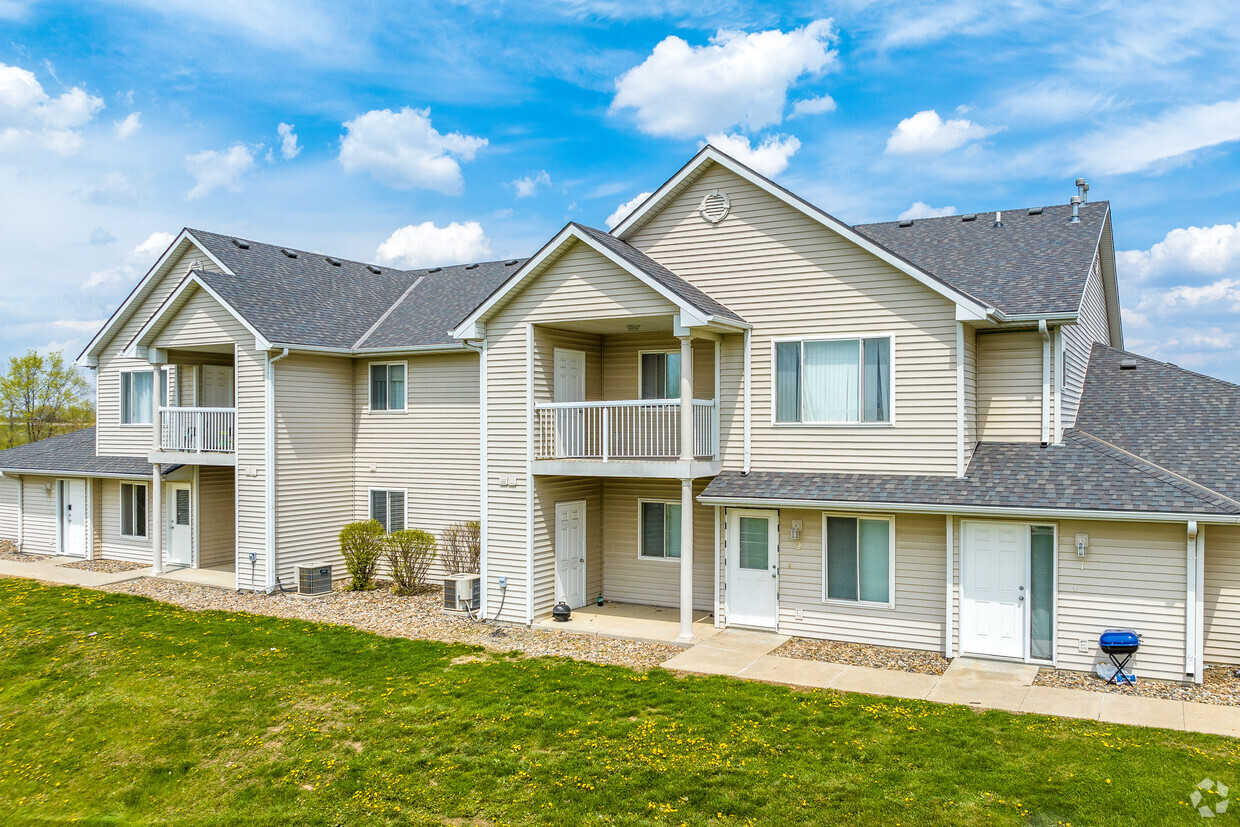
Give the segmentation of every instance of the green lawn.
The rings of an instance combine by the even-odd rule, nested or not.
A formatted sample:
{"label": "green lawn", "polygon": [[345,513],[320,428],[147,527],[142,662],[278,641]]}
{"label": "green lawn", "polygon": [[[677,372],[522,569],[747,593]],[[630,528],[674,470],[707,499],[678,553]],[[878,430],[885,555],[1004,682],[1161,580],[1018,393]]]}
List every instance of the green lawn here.
{"label": "green lawn", "polygon": [[1186,802],[1194,785],[1207,775],[1240,789],[1236,740],[1008,714],[820,691],[806,692],[719,678],[694,679],[558,660],[487,656],[479,649],[380,637],[346,628],[237,614],[196,613],[138,598],[3,579],[0,583],[0,803],[4,823],[174,824],[854,824],[1194,824],[1200,819]]}

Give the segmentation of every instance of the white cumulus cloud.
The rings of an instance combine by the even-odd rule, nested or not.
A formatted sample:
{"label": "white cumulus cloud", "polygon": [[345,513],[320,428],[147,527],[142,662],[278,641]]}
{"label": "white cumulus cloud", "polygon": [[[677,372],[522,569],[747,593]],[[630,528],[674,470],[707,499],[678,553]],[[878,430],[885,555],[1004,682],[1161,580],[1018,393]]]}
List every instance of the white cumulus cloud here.
{"label": "white cumulus cloud", "polygon": [[409,269],[480,261],[490,255],[491,248],[482,226],[477,221],[453,222],[442,228],[427,220],[420,224],[407,226],[397,229],[376,250],[376,260],[380,263],[400,266]]}
{"label": "white cumulus cloud", "polygon": [[954,206],[935,207],[920,201],[915,201],[905,210],[898,215],[898,219],[902,220],[907,219],[914,219],[938,217],[955,215],[957,211]]}
{"label": "white cumulus cloud", "polygon": [[105,108],[103,99],[89,94],[82,87],[74,87],[55,97],[48,94],[33,73],[19,67],[0,63],[0,150],[22,146],[36,146],[49,149],[60,154],[70,154],[80,147],[82,140],[79,130],[91,121],[99,110]]}
{"label": "white cumulus cloud", "polygon": [[615,227],[647,199],[651,196],[652,192],[642,192],[629,200],[619,205],[613,213],[607,217],[605,223],[609,230]]}
{"label": "white cumulus cloud", "polygon": [[455,132],[443,134],[432,127],[429,108],[420,110],[405,107],[396,113],[389,109],[369,111],[343,124],[347,134],[341,136],[339,159],[346,172],[365,171],[381,183],[397,189],[424,188],[451,195],[463,192],[463,180],[459,161],[472,161],[477,152],[488,144],[486,139]]}
{"label": "white cumulus cloud", "polygon": [[1146,283],[1164,279],[1181,277],[1187,274],[1201,274],[1211,276],[1240,272],[1240,223],[1200,227],[1174,228],[1162,240],[1143,250],[1117,251],[1117,264],[1124,280]]}
{"label": "white cumulus cloud", "polygon": [[1201,149],[1240,140],[1240,99],[1206,105],[1195,104],[1170,110],[1143,122],[1100,130],[1082,140],[1079,161],[1090,169],[1102,174],[1121,174],[1141,171],[1161,162],[1171,163],[1186,160],[1189,154]]}
{"label": "white cumulus cloud", "polygon": [[924,110],[899,122],[889,137],[886,146],[886,152],[890,154],[941,154],[993,134],[996,130],[973,122],[967,119],[951,119],[944,121],[935,110]]}
{"label": "white cumulus cloud", "polygon": [[802,147],[799,139],[790,135],[772,135],[764,139],[756,146],[752,145],[749,138],[743,135],[721,133],[708,136],[707,141],[725,153],[761,174],[768,177],[776,176],[787,168],[790,158]]}
{"label": "white cumulus cloud", "polygon": [[540,186],[550,186],[551,182],[549,175],[545,170],[541,170],[537,173],[510,182],[516,191],[516,197],[522,198],[534,196]]}
{"label": "white cumulus cloud", "polygon": [[120,262],[111,267],[91,273],[83,285],[84,289],[89,289],[133,282],[147,271],[174,240],[174,236],[166,232],[158,231],[152,233],[142,242],[127,253]]}
{"label": "white cumulus cloud", "polygon": [[139,112],[132,112],[123,119],[114,122],[114,130],[116,135],[119,140],[126,140],[131,137],[139,131],[141,127],[141,118]]}
{"label": "white cumulus cloud", "polygon": [[239,191],[242,177],[254,167],[255,150],[238,141],[225,151],[208,150],[186,157],[186,169],[197,183],[188,193],[188,198],[193,199],[204,197],[217,189],[224,188],[234,192]]}
{"label": "white cumulus cloud", "polygon": [[794,103],[792,117],[805,116],[833,112],[837,107],[837,103],[829,94],[817,97],[799,100]]}
{"label": "white cumulus cloud", "polygon": [[280,122],[277,129],[281,142],[281,155],[286,160],[291,160],[297,156],[300,152],[301,148],[298,144],[298,137],[294,130],[294,125]]}
{"label": "white cumulus cloud", "polygon": [[789,88],[804,76],[818,76],[836,64],[837,52],[831,48],[835,41],[835,31],[830,19],[820,19],[787,33],[777,30],[751,32],[720,29],[705,46],[693,46],[673,34],[657,44],[648,58],[616,79],[616,94],[609,109],[613,114],[632,109],[639,129],[647,134],[688,137],[723,131],[738,126],[752,132],[782,121]]}

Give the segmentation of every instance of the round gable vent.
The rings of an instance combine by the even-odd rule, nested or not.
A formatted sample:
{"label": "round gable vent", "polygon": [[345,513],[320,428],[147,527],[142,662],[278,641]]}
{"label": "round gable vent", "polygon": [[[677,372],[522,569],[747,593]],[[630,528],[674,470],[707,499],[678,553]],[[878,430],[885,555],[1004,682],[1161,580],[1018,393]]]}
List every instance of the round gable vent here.
{"label": "round gable vent", "polygon": [[699,210],[702,218],[709,223],[718,224],[727,216],[730,210],[730,201],[726,193],[719,190],[714,190],[703,197]]}

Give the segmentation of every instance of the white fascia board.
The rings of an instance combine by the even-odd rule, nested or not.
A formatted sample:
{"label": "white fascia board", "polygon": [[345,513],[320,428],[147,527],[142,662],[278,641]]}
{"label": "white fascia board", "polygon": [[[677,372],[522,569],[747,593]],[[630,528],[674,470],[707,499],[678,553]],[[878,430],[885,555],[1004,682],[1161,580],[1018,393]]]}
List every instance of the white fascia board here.
{"label": "white fascia board", "polygon": [[799,499],[710,496],[703,494],[697,500],[706,505],[773,508],[792,508],[831,511],[879,511],[905,513],[1001,516],[1047,520],[1064,519],[1177,523],[1193,520],[1203,523],[1240,524],[1240,515],[1117,511],[1082,509],[1040,508],[926,504],[859,501],[805,500]]}
{"label": "white fascia board", "polygon": [[183,246],[187,242],[195,247],[224,273],[230,275],[236,275],[217,258],[186,229],[182,230],[134,289],[130,293],[101,329],[89,343],[76,360],[76,364],[88,367],[97,366],[98,357],[112,330],[128,318],[134,306],[145,293],[147,289],[157,278],[162,276],[164,268],[175,258],[180,257],[184,252]]}
{"label": "white fascia board", "polygon": [[277,350],[287,349],[292,353],[335,355],[354,357],[389,356],[400,355],[427,355],[457,353],[470,348],[460,342],[437,345],[395,347],[385,348],[364,348],[358,349],[322,346],[300,345],[291,343],[273,342],[268,344],[268,349]]}
{"label": "white fascia board", "polygon": [[945,284],[919,268],[859,233],[851,227],[785,189],[712,146],[708,144],[684,167],[610,232],[622,241],[644,222],[645,217],[659,204],[668,193],[677,188],[687,179],[696,176],[701,168],[708,162],[716,163],[814,220],[958,305],[964,305],[984,319],[987,310],[986,306],[972,297]]}
{"label": "white fascia board", "polygon": [[571,224],[563,229],[520,267],[461,323],[450,331],[454,339],[478,339],[476,327],[491,311],[497,307],[513,289],[517,287],[528,277],[534,274],[541,265],[559,251],[573,235]]}
{"label": "white fascia board", "polygon": [[160,322],[192,284],[205,292],[241,324],[255,339],[255,349],[260,350],[269,350],[272,346],[260,332],[243,316],[197,275],[190,273],[147,321],[124,349],[123,354],[126,358],[138,358],[139,349],[147,345],[146,339],[160,327]]}
{"label": "white fascia board", "polygon": [[103,479],[121,479],[150,480],[150,474],[131,474],[45,469],[28,469],[6,468],[0,470],[0,477],[44,476],[53,477],[84,479],[98,478]]}

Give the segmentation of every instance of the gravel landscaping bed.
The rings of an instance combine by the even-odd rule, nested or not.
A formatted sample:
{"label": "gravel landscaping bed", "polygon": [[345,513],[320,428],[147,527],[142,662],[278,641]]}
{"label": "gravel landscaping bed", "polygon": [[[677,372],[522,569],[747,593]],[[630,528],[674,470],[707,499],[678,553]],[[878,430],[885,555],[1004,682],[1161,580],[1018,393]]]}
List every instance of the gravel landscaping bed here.
{"label": "gravel landscaping bed", "polygon": [[83,560],[59,564],[59,567],[105,573],[121,573],[141,569],[150,568],[149,564],[127,561],[103,559]]}
{"label": "gravel landscaping bed", "polygon": [[48,559],[48,555],[21,553],[17,551],[17,547],[15,542],[10,540],[0,540],[0,560],[17,561],[35,561]]}
{"label": "gravel landscaping bed", "polygon": [[437,588],[416,596],[396,596],[388,583],[381,583],[380,588],[367,592],[347,592],[338,589],[328,596],[308,599],[293,596],[238,593],[211,587],[144,578],[104,586],[100,590],[143,596],[195,610],[233,611],[350,626],[386,636],[481,645],[490,650],[504,652],[518,651],[530,656],[561,656],[583,661],[645,669],[653,668],[685,650],[679,646],[612,639],[591,635],[482,624],[441,612],[442,594]]}
{"label": "gravel landscaping bed", "polygon": [[775,656],[846,664],[898,671],[935,675],[942,675],[950,662],[938,653],[853,643],[800,638],[792,638],[770,653]]}
{"label": "gravel landscaping bed", "polygon": [[1138,669],[1136,685],[1120,686],[1108,684],[1094,674],[1041,668],[1034,681],[1035,685],[1139,696],[1144,697],[1236,706],[1240,704],[1240,679],[1235,676],[1236,666],[1206,666],[1201,686],[1196,685],[1142,678]]}

